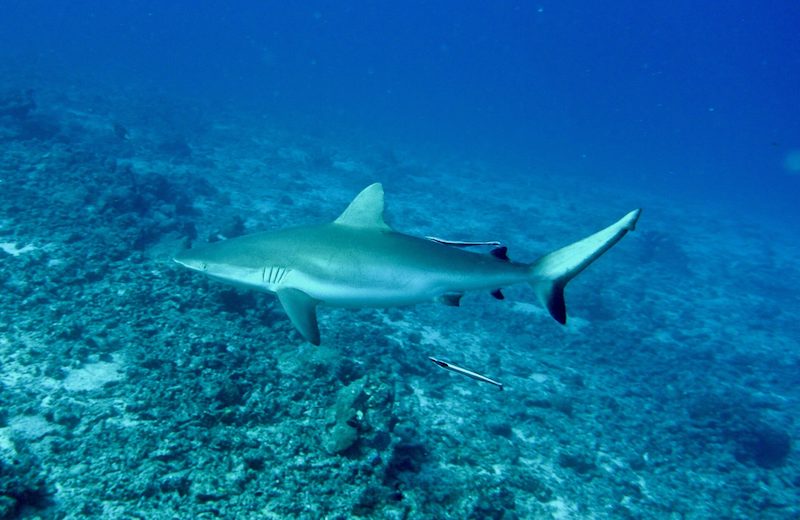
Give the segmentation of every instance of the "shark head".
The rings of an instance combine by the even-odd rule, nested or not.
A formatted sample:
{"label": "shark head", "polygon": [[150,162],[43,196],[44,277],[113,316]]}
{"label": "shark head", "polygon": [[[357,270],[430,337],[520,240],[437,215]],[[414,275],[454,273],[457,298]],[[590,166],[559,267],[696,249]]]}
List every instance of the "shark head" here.
{"label": "shark head", "polygon": [[183,251],[172,260],[185,268],[203,273],[211,278],[230,284],[245,288],[263,289],[263,268],[247,265],[243,265],[237,261],[237,257],[227,243],[223,242],[199,248]]}
{"label": "shark head", "polygon": [[[338,251],[352,247],[361,235],[392,230],[384,221],[384,193],[381,183],[375,183],[363,190],[333,223],[287,229],[277,232],[259,233],[242,236],[208,244],[181,252],[173,260],[184,267],[199,272],[219,281],[240,287],[274,292],[287,287],[289,276],[297,266],[299,272],[315,271],[321,267],[325,271],[320,278],[335,278],[342,267],[329,259],[337,256]],[[350,262],[345,262],[345,269],[349,269]]]}
{"label": "shark head", "polygon": [[208,263],[202,258],[193,253],[197,253],[192,250],[187,250],[182,252],[173,258],[173,261],[184,267],[194,271],[206,272],[208,269]]}

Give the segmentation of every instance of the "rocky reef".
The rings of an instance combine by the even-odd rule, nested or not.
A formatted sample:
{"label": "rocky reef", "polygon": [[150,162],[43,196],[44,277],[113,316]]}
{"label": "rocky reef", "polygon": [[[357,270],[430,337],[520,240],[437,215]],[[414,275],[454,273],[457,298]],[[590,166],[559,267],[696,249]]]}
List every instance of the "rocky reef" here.
{"label": "rocky reef", "polygon": [[[455,237],[503,238],[515,259],[531,259],[575,236],[598,215],[608,216],[633,204],[626,192],[599,198],[594,190],[570,186],[571,202],[587,210],[575,212],[546,193],[527,193],[518,207],[520,184],[452,176],[463,164],[434,164],[381,149],[375,152],[270,128],[241,114],[191,112],[99,96],[61,97],[42,89],[13,88],[0,95],[0,483],[0,517],[203,518],[787,518],[799,515],[800,463],[797,454],[797,302],[791,291],[767,290],[766,278],[798,285],[797,245],[774,230],[743,230],[739,222],[713,219],[713,229],[654,200],[655,212],[670,216],[671,229],[637,234],[570,288],[570,326],[560,329],[535,305],[527,288],[508,288],[503,303],[485,295],[467,295],[461,308],[428,305],[390,310],[323,309],[319,314],[325,342],[320,348],[304,344],[270,295],[242,292],[179,269],[170,258],[183,247],[258,230],[333,219],[357,190],[374,180],[386,180],[390,217],[401,230],[420,235],[449,232]],[[504,393],[429,364],[428,354],[482,371],[506,384]],[[746,250],[768,250],[770,255],[754,259]],[[533,207],[540,227],[530,229]],[[215,130],[236,125],[237,133]]]}

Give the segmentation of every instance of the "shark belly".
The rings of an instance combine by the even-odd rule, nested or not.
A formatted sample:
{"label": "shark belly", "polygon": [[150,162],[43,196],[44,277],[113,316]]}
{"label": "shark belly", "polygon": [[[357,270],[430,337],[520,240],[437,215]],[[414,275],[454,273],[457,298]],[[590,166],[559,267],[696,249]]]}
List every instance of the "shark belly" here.
{"label": "shark belly", "polygon": [[[376,264],[362,265],[349,269],[340,269],[335,272],[294,270],[282,281],[281,286],[299,290],[325,305],[344,307],[385,307],[430,302],[447,293],[462,293],[475,290],[492,290],[523,281],[526,274],[511,266],[499,266],[492,270],[483,269],[457,270],[437,270],[429,268],[416,268],[412,266]],[[269,290],[281,289],[277,287]]]}
{"label": "shark belly", "polygon": [[349,279],[311,274],[300,271],[293,271],[281,285],[299,290],[325,305],[341,307],[384,307],[400,305],[409,305],[433,300],[438,292],[435,285],[423,280],[411,281],[406,280],[401,283],[394,283],[391,277],[387,278]]}

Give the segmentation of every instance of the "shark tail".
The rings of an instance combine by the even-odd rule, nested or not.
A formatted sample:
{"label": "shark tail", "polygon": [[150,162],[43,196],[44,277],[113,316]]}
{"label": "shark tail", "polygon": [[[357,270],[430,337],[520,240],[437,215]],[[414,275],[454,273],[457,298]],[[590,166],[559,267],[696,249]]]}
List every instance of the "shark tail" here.
{"label": "shark tail", "polygon": [[568,282],[582,271],[619,241],[627,232],[633,230],[641,213],[641,209],[637,209],[630,212],[615,223],[589,236],[546,255],[531,264],[530,268],[531,278],[530,282],[539,300],[555,320],[562,324],[566,323],[567,316],[564,290]]}

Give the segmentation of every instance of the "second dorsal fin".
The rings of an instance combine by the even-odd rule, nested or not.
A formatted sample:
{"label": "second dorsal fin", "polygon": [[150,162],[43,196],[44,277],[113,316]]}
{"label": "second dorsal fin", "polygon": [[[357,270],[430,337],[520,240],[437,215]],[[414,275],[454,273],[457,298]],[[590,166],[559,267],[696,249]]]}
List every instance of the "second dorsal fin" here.
{"label": "second dorsal fin", "polygon": [[508,249],[506,246],[503,246],[492,249],[489,253],[494,257],[504,261],[510,261],[510,260],[507,254]]}

